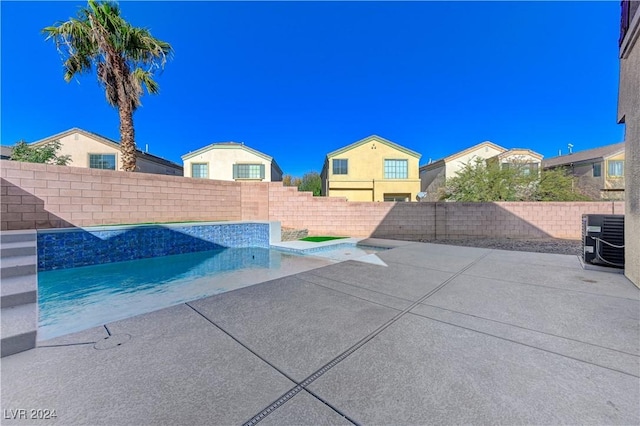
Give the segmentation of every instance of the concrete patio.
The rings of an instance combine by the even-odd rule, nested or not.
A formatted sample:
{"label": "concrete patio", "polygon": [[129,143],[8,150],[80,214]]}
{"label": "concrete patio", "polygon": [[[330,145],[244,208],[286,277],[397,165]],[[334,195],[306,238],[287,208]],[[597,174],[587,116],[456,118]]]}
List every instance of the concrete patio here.
{"label": "concrete patio", "polygon": [[[368,241],[371,245],[390,244],[396,248],[376,254],[387,266],[354,261],[338,263],[46,341],[35,349],[1,359],[2,424],[179,425],[274,424],[640,424],[640,291],[621,274],[582,270],[578,257],[394,241]],[[56,410],[54,420],[32,420],[30,410]]]}

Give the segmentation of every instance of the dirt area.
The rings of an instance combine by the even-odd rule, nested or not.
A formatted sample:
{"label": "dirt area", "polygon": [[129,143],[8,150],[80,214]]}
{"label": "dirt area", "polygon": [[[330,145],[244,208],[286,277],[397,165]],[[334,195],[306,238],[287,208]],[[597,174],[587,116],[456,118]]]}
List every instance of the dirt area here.
{"label": "dirt area", "polygon": [[281,231],[281,241],[295,241],[308,236],[308,229],[299,229],[289,228],[283,227]]}
{"label": "dirt area", "polygon": [[582,251],[582,245],[580,240],[546,239],[531,239],[481,238],[467,238],[463,239],[449,239],[427,240],[421,240],[421,242],[477,247],[519,251],[562,254],[573,255],[581,255]]}

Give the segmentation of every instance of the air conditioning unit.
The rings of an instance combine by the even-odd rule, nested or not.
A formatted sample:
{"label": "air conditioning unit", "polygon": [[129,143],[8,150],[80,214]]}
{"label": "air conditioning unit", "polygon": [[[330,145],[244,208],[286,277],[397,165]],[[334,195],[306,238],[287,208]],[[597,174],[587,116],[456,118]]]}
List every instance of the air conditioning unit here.
{"label": "air conditioning unit", "polygon": [[584,214],[582,220],[583,262],[591,264],[610,267],[624,268],[624,215],[616,215]]}

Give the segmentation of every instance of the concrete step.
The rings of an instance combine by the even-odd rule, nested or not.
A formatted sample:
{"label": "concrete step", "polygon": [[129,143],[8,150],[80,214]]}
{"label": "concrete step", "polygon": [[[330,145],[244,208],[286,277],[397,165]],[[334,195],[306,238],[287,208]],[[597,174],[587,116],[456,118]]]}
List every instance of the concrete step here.
{"label": "concrete step", "polygon": [[36,241],[16,241],[18,242],[2,243],[0,246],[0,257],[5,258],[11,256],[31,256],[36,255]]}
{"label": "concrete step", "polygon": [[14,256],[3,258],[1,259],[0,268],[0,278],[4,279],[9,277],[35,274],[37,271],[37,258],[34,254],[33,256]]}
{"label": "concrete step", "polygon": [[32,275],[15,276],[13,277],[3,278],[0,284],[0,308],[5,308],[17,306],[24,304],[35,303],[37,302],[37,274],[30,274]]}
{"label": "concrete step", "polygon": [[35,246],[36,236],[37,234],[35,230],[19,230],[15,231],[2,231],[0,234],[0,244],[19,242],[20,241],[33,241]]}
{"label": "concrete step", "polygon": [[2,308],[0,311],[0,320],[1,324],[0,329],[2,338],[0,343],[1,347],[0,353],[0,357],[3,357],[34,348],[36,345],[38,312],[36,303],[30,303],[8,308]]}

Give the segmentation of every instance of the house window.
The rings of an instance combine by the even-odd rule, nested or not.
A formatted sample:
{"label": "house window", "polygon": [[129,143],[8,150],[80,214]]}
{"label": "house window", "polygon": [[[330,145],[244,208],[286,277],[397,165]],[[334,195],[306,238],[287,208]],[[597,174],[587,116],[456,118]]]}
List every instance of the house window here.
{"label": "house window", "polygon": [[250,179],[259,180],[265,178],[265,166],[262,164],[234,164],[233,167],[233,179]]}
{"label": "house window", "polygon": [[191,166],[191,177],[196,178],[208,178],[209,174],[208,173],[208,164],[206,163],[192,163]]}
{"label": "house window", "polygon": [[384,179],[408,179],[408,160],[390,159],[392,160],[384,160]]}
{"label": "house window", "polygon": [[116,154],[89,154],[89,168],[97,169],[116,170]]}
{"label": "house window", "polygon": [[333,174],[336,175],[344,175],[348,174],[348,159],[333,159]]}
{"label": "house window", "polygon": [[525,176],[529,176],[538,172],[538,163],[526,163],[520,164],[516,163],[512,164],[507,162],[508,163],[501,163],[501,170],[507,170],[513,167],[520,175]]}
{"label": "house window", "polygon": [[538,163],[527,163],[522,166],[521,171],[522,175],[527,176],[529,176],[533,174],[537,174],[538,170]]}
{"label": "house window", "polygon": [[622,160],[612,160],[608,161],[608,176],[613,177],[620,177],[624,176],[624,161]]}
{"label": "house window", "polygon": [[600,177],[601,175],[601,165],[600,163],[597,163],[593,164],[593,170],[592,168],[593,173],[593,177]]}
{"label": "house window", "polygon": [[391,194],[385,193],[383,196],[384,201],[387,202],[409,202],[410,200],[410,194]]}

